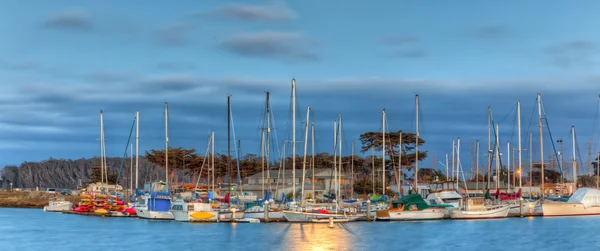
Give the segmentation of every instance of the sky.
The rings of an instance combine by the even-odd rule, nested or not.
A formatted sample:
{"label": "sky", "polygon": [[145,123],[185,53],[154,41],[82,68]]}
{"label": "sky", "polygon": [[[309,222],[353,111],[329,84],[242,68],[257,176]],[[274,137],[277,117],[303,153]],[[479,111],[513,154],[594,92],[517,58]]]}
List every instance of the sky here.
{"label": "sky", "polygon": [[[348,155],[352,140],[359,146],[359,134],[369,131],[381,131],[381,111],[386,108],[389,130],[415,131],[415,94],[420,96],[419,132],[431,157],[423,161],[421,166],[432,167],[435,155],[439,161],[452,151],[452,140],[461,137],[461,161],[467,170],[471,165],[471,144],[479,139],[484,150],[487,143],[487,107],[491,107],[494,119],[499,125],[501,151],[505,151],[507,142],[517,145],[516,102],[522,101],[522,120],[523,148],[528,148],[528,133],[534,133],[534,145],[538,144],[536,96],[540,92],[553,139],[565,138],[565,159],[571,159],[570,127],[575,124],[579,151],[587,162],[587,141],[592,138],[594,156],[599,133],[598,114],[600,35],[597,31],[599,1],[529,1],[379,1],[377,5],[363,1],[179,1],[169,4],[162,1],[146,1],[142,4],[125,1],[8,1],[0,4],[0,166],[51,158],[74,159],[99,155],[99,111],[104,110],[106,149],[108,156],[123,156],[136,110],[140,112],[140,151],[164,148],[164,101],[169,103],[169,146],[197,149],[204,153],[207,136],[214,131],[216,152],[225,153],[227,146],[227,96],[231,95],[235,138],[241,141],[242,153],[260,153],[260,138],[266,91],[270,92],[279,150],[285,139],[291,139],[291,79],[297,82],[297,139],[302,142],[307,107],[311,106],[311,122],[316,123],[316,152],[331,152],[333,148],[333,121],[341,114],[343,118],[343,151]],[[544,132],[544,149],[552,149],[550,135]],[[539,147],[533,146],[534,160],[539,159]],[[299,142],[297,154],[303,154],[303,144]]]}

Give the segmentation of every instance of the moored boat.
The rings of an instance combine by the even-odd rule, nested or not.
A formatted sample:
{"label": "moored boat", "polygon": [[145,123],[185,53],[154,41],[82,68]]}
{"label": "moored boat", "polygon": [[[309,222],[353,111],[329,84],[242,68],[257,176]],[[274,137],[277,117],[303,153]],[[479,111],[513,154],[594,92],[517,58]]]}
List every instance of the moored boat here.
{"label": "moored boat", "polygon": [[48,205],[44,207],[44,211],[51,212],[61,212],[68,211],[72,208],[72,203],[68,201],[67,200],[66,202],[64,198],[60,198],[56,197],[58,198],[51,198],[49,199],[49,203]]}
{"label": "moored boat", "polygon": [[135,211],[139,218],[149,219],[166,220],[174,220],[173,214],[169,211],[171,202],[169,194],[169,188],[167,182],[153,182],[150,186],[147,193],[141,196],[140,197],[138,202],[135,207]]}
{"label": "moored boat", "polygon": [[600,190],[591,188],[580,188],[571,196],[567,202],[553,202],[545,201],[542,205],[543,215],[544,217],[553,216],[573,216],[596,215],[600,215]]}
{"label": "moored boat", "polygon": [[186,202],[182,199],[177,199],[173,204],[170,211],[173,214],[174,220],[178,221],[187,222],[217,222],[217,217],[218,213],[212,209],[211,203],[193,202]]}
{"label": "moored boat", "polygon": [[468,198],[464,200],[467,202],[461,208],[453,210],[451,216],[452,219],[489,219],[506,218],[508,214],[510,207],[506,205],[502,205],[490,206],[484,205],[483,198]]}
{"label": "moored boat", "polygon": [[446,209],[442,208],[430,207],[419,194],[409,194],[397,201],[393,201],[388,209],[384,210],[377,210],[377,220],[411,221],[420,220],[442,220],[446,213]]}

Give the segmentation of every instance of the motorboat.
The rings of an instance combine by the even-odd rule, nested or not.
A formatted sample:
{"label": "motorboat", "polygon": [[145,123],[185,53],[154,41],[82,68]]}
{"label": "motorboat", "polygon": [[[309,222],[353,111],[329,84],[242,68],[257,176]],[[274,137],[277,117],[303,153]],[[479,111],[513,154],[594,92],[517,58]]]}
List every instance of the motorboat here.
{"label": "motorboat", "polygon": [[544,217],[551,216],[573,216],[596,215],[600,215],[600,190],[592,188],[580,188],[569,198],[567,202],[558,202],[544,201],[542,205],[543,215]]}
{"label": "motorboat", "polygon": [[404,221],[429,220],[442,220],[446,214],[446,209],[439,207],[430,207],[419,194],[410,194],[401,198],[400,200],[392,202],[388,209],[384,210],[377,210],[377,220]]}
{"label": "motorboat", "polygon": [[179,198],[172,205],[170,211],[176,221],[189,222],[218,222],[218,212],[214,211],[210,203],[204,203],[200,200],[191,201],[187,202],[183,199]]}
{"label": "motorboat", "polygon": [[489,219],[506,218],[508,214],[510,207],[507,205],[484,205],[484,198],[468,198],[463,201],[464,203],[457,209],[453,210],[451,216],[452,219]]}
{"label": "motorboat", "polygon": [[164,182],[154,182],[150,185],[149,189],[144,190],[149,191],[139,197],[138,202],[135,206],[135,211],[139,218],[147,219],[164,220],[173,220],[174,218],[173,214],[169,211],[171,202],[168,183]]}
{"label": "motorboat", "polygon": [[50,198],[47,206],[44,206],[44,211],[51,212],[62,212],[69,211],[72,207],[73,204],[71,202],[67,201],[63,198],[59,198],[58,197],[54,198]]}

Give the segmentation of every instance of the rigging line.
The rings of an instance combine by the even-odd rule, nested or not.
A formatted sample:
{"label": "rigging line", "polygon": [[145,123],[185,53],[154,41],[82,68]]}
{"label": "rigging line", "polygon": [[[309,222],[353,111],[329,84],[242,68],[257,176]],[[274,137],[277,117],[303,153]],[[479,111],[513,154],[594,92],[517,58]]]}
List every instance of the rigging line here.
{"label": "rigging line", "polygon": [[[547,129],[553,149],[555,156],[556,159],[558,160],[559,157],[556,148],[556,144],[555,146],[548,120],[547,119],[547,115],[545,109],[543,101],[541,104],[542,112],[543,117],[542,117],[546,124]],[[561,176],[564,175],[563,172],[562,164],[559,163],[559,167]]]}
{"label": "rigging line", "polygon": [[199,170],[199,175],[196,183],[194,191],[196,191],[199,183],[202,176],[202,172],[206,161],[207,161],[210,148],[211,138],[209,134],[208,139],[208,143],[203,160],[200,171]]}
{"label": "rigging line", "polygon": [[275,129],[271,130],[274,131],[274,135],[276,156],[282,157],[281,156],[280,147],[277,133],[278,129],[275,122],[275,118],[271,103],[269,106],[271,112],[271,116],[273,127]]}
{"label": "rigging line", "polygon": [[130,145],[131,136],[133,132],[136,122],[136,121],[134,118],[130,131],[127,143],[125,148],[124,155],[123,159],[122,159],[121,163],[115,184],[115,190],[116,190],[119,180],[121,176],[121,173],[123,169],[124,164],[127,159],[127,157],[126,159],[128,149]]}
{"label": "rigging line", "polygon": [[504,121],[508,116],[509,115],[513,114],[513,111],[516,109],[517,105],[515,104],[511,109],[503,118],[498,124],[502,124]]}

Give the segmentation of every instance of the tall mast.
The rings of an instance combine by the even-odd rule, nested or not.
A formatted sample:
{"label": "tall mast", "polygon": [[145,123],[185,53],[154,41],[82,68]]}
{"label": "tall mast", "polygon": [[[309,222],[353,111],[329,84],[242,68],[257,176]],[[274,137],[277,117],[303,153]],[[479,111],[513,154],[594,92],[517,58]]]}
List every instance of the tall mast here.
{"label": "tall mast", "polygon": [[576,145],[575,132],[575,128],[573,124],[571,131],[572,129],[572,157],[573,173],[573,177],[574,189],[573,191],[574,193],[577,188],[577,171],[576,152]]}
{"label": "tall mast", "polygon": [[495,153],[496,163],[496,189],[497,191],[500,187],[500,162],[499,143],[499,126],[497,123],[495,126],[496,131],[495,134],[496,141],[495,145],[495,149],[496,155]]}
{"label": "tall mast", "polygon": [[374,149],[375,148],[371,147],[372,153],[371,157],[372,163],[372,193],[375,194],[375,166]]}
{"label": "tall mast", "polygon": [[352,151],[351,156],[351,197],[352,199],[354,195],[353,191],[354,191],[353,187],[354,183],[354,149],[354,141],[352,141],[351,144]]}
{"label": "tall mast", "polygon": [[385,142],[386,135],[385,134],[385,129],[386,116],[385,109],[383,109],[382,114],[382,134],[383,138],[382,145],[382,189],[382,195],[386,194],[385,193],[385,168],[386,149]]}
{"label": "tall mast", "polygon": [[538,104],[539,124],[540,145],[541,168],[541,189],[542,197],[546,196],[545,195],[545,187],[544,189],[545,183],[544,167],[543,144],[542,123],[543,116],[542,118],[541,98],[541,96],[538,92],[537,98]]}
{"label": "tall mast", "polygon": [[305,198],[305,194],[304,189],[305,185],[306,167],[307,152],[308,142],[309,122],[310,110],[310,105],[307,109],[306,121],[305,126],[304,148],[303,165],[302,175],[301,194],[301,199],[304,200]]}
{"label": "tall mast", "polygon": [[457,140],[457,148],[456,150],[457,154],[457,158],[456,169],[457,167],[456,174],[456,188],[458,188],[459,179],[460,179],[459,173],[460,161],[460,137],[458,137]]}
{"label": "tall mast", "polygon": [[479,173],[479,169],[480,147],[480,143],[478,139],[476,142],[476,177],[475,175],[476,181],[476,189],[478,192],[479,188],[479,181],[478,177]]}
{"label": "tall mast", "polygon": [[100,155],[101,173],[101,183],[104,183],[104,157],[103,159],[104,153],[104,149],[103,130],[103,113],[101,109],[100,114],[100,148],[101,152]]}
{"label": "tall mast", "polygon": [[491,159],[492,150],[491,147],[491,107],[488,106],[488,139],[487,158],[488,156],[487,163],[488,167],[487,174],[488,174],[486,186],[488,190],[489,189],[491,180],[491,164],[492,166]]}
{"label": "tall mast", "polygon": [[455,154],[456,146],[454,138],[452,141],[452,169],[451,173],[452,175],[451,180],[454,180],[455,176],[455,162],[456,158]]}
{"label": "tall mast", "polygon": [[530,197],[531,195],[533,183],[532,170],[532,160],[533,156],[532,145],[532,133],[529,133],[529,165],[530,169],[529,173],[530,185]]}
{"label": "tall mast", "polygon": [[507,180],[507,193],[510,188],[510,175],[511,171],[510,160],[511,151],[510,146],[510,142],[507,142],[507,175],[508,173]]}
{"label": "tall mast", "polygon": [[[333,155],[334,153],[333,162],[333,169],[334,175],[333,173],[334,179],[334,181],[337,182],[337,120],[335,120],[333,125],[334,131],[334,144]],[[337,201],[339,194],[337,194],[337,188],[336,183],[334,183],[334,187],[333,189],[335,194],[336,202],[336,212],[337,210]]]}
{"label": "tall mast", "polygon": [[270,125],[271,119],[270,112],[270,94],[268,91],[266,94],[267,101],[266,99],[266,111],[267,123],[267,127],[265,143],[265,149],[267,176],[267,190],[270,194],[271,191],[270,174],[270,144],[271,140],[270,135],[271,130]]}
{"label": "tall mast", "polygon": [[129,168],[130,176],[130,192],[134,191],[133,190],[133,146],[134,145],[130,144],[130,170]]}
{"label": "tall mast", "polygon": [[416,129],[415,156],[415,162],[414,185],[417,193],[419,193],[418,185],[418,181],[419,161],[419,95],[417,94],[415,95],[416,115]]}
{"label": "tall mast", "polygon": [[292,171],[293,177],[292,181],[293,187],[293,197],[295,201],[296,195],[296,179],[295,181],[296,173],[296,86],[295,79],[292,79],[292,130],[293,134],[292,139],[292,165],[293,173]]}
{"label": "tall mast", "polygon": [[139,171],[138,172],[139,162],[139,119],[139,111],[137,111],[136,114],[136,151],[135,156],[136,154],[135,161],[135,188],[137,189],[139,185],[138,181],[138,177]]}
{"label": "tall mast", "polygon": [[340,114],[339,119],[338,127],[339,129],[339,161],[338,165],[339,165],[338,171],[339,173],[337,183],[337,190],[338,188],[337,194],[339,194],[341,199],[341,191],[342,163],[342,117]]}
{"label": "tall mast", "polygon": [[169,103],[165,102],[165,160],[166,178],[166,182],[170,184],[169,179],[168,158],[168,104]]}
{"label": "tall mast", "polygon": [[401,178],[402,174],[401,170],[402,166],[402,133],[400,130],[399,137],[399,158],[398,171],[398,175],[397,180],[398,178],[397,187],[397,192],[401,195],[399,196],[403,196],[403,189],[401,189],[402,185]]}
{"label": "tall mast", "polygon": [[311,123],[311,145],[312,143],[311,158],[312,176],[312,182],[311,180],[312,186],[312,196],[314,201],[315,193],[315,152],[314,131],[314,123],[315,122]]}
{"label": "tall mast", "polygon": [[231,108],[230,95],[228,95],[227,98],[227,170],[229,178],[229,185],[231,185],[232,174],[231,169],[231,156],[230,151],[231,147],[230,145],[231,141],[230,137],[231,127]]}
{"label": "tall mast", "polygon": [[518,130],[518,158],[519,178],[519,188],[522,189],[522,172],[523,174],[522,167],[522,157],[521,128],[521,105],[520,101],[517,102]]}

